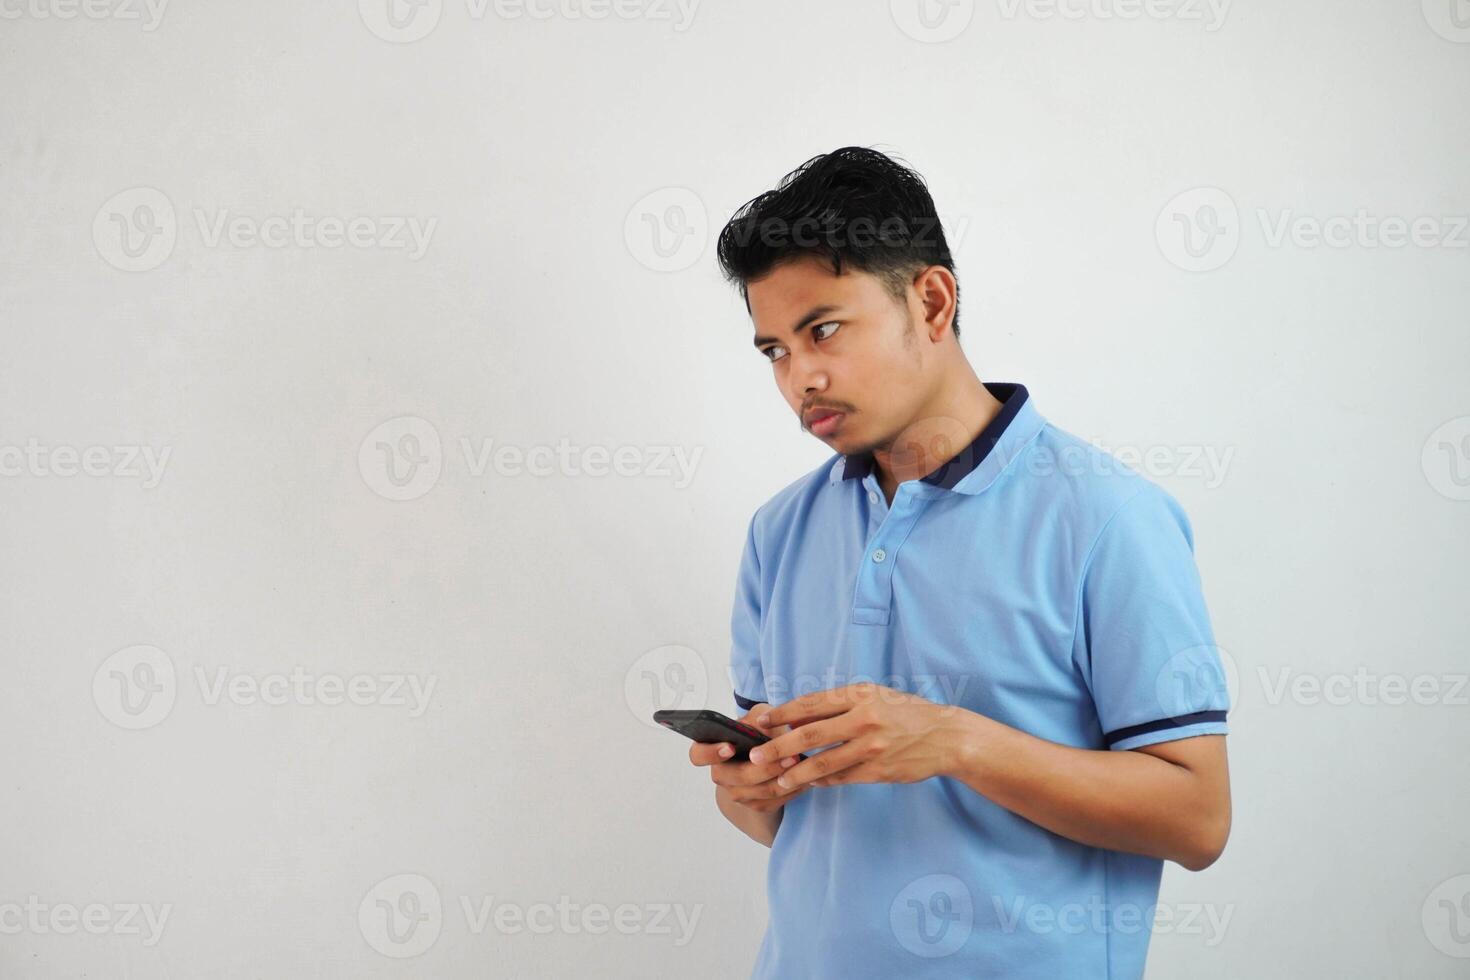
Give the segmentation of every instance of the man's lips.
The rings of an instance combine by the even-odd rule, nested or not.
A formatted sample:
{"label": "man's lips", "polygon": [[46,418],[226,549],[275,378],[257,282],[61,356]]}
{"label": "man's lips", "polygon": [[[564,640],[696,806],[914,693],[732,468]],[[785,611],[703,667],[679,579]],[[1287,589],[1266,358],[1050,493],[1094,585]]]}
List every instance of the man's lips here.
{"label": "man's lips", "polygon": [[813,409],[808,412],[805,417],[808,429],[817,435],[825,435],[832,431],[840,422],[846,413],[829,409]]}

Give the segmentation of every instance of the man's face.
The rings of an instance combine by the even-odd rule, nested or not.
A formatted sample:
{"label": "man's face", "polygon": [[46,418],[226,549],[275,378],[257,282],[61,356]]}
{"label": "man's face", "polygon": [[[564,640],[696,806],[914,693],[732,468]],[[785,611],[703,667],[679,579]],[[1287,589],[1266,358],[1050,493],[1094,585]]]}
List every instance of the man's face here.
{"label": "man's face", "polygon": [[923,336],[923,309],[912,289],[903,304],[896,300],[874,275],[849,269],[839,278],[820,257],[804,257],[780,264],[763,279],[750,282],[747,289],[757,348],[771,360],[774,379],[804,429],[840,453],[855,454],[888,447],[920,410],[932,389],[935,366],[933,347]]}

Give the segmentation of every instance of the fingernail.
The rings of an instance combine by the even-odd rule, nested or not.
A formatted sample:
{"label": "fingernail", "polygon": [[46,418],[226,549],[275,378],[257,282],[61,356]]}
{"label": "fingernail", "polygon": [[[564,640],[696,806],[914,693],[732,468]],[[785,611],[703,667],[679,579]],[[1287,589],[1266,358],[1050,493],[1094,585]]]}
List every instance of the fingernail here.
{"label": "fingernail", "polygon": [[796,763],[796,759],[793,757],[788,757],[783,759],[781,763],[784,768],[788,768]]}
{"label": "fingernail", "polygon": [[778,785],[784,789],[789,788],[790,784],[786,777],[782,776],[777,779]]}
{"label": "fingernail", "polygon": [[765,727],[767,715],[763,713],[751,719],[753,724],[759,727]]}
{"label": "fingernail", "polygon": [[755,749],[751,751],[749,758],[752,763],[762,763],[765,757],[762,749]]}
{"label": "fingernail", "polygon": [[733,755],[733,747],[727,744],[724,744],[719,748],[718,753],[721,758],[728,758]]}

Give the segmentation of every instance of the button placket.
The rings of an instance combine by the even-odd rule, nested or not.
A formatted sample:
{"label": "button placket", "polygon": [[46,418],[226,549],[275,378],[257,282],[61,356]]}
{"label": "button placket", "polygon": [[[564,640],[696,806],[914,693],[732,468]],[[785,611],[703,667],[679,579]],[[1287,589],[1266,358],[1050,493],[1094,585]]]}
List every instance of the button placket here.
{"label": "button placket", "polygon": [[870,474],[863,479],[863,489],[867,497],[868,535],[870,541],[876,534],[878,529],[887,517],[889,512],[886,500],[881,493],[873,476]]}
{"label": "button placket", "polygon": [[909,492],[901,485],[887,516],[871,536],[858,572],[852,619],[853,624],[886,625],[889,620],[892,597],[892,579],[899,550],[927,504],[927,495]]}

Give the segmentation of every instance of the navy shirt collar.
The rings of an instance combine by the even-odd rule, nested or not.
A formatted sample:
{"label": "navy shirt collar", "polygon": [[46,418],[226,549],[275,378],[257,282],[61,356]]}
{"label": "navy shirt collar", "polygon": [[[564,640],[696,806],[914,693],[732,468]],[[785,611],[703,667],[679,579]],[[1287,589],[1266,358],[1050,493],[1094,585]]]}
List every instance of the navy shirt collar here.
{"label": "navy shirt collar", "polygon": [[[976,468],[989,455],[1028,398],[1028,391],[1020,383],[985,383],[986,388],[1002,405],[1001,410],[987,425],[970,444],[948,461],[920,479],[922,482],[944,489],[951,489]],[[844,455],[843,479],[861,479],[873,471],[874,461],[871,452],[853,455]]]}

